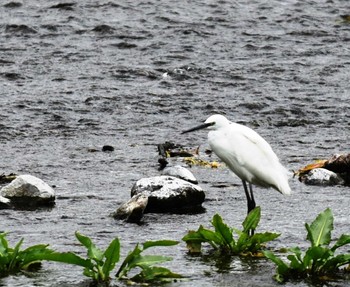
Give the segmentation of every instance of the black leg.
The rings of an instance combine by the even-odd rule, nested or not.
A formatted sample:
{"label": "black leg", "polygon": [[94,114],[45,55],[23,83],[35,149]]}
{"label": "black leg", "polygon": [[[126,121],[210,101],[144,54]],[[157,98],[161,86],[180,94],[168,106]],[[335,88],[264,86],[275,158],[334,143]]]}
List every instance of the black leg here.
{"label": "black leg", "polygon": [[256,206],[255,200],[254,198],[252,185],[253,184],[249,183],[250,197],[251,202],[250,203],[249,212],[255,208]]}
{"label": "black leg", "polygon": [[[253,184],[249,183],[249,191],[248,188],[247,184],[243,179],[242,181],[244,188],[247,200],[248,213],[253,210],[256,206],[255,200],[254,198],[252,185]],[[248,231],[250,236],[254,235],[254,230],[253,229]]]}
{"label": "black leg", "polygon": [[256,207],[256,206],[253,194],[252,186],[253,185],[249,183],[249,190],[246,182],[242,180],[242,181],[244,188],[247,200],[248,213]]}

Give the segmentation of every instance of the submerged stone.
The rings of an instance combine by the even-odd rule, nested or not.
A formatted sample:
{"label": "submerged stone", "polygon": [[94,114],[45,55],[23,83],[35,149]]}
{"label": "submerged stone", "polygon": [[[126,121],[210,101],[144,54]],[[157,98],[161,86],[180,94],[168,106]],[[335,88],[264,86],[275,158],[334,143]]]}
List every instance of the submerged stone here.
{"label": "submerged stone", "polygon": [[140,193],[140,194],[135,195],[127,202],[121,205],[112,215],[115,219],[124,219],[129,222],[136,222],[136,223],[140,222],[143,216],[143,214],[148,202],[148,196],[144,194]]}
{"label": "submerged stone", "polygon": [[304,183],[310,185],[320,185],[325,186],[340,185],[344,184],[344,179],[336,173],[331,171],[324,168],[317,168],[310,170],[308,173],[303,175],[299,177],[299,180]]}
{"label": "submerged stone", "polygon": [[157,177],[144,178],[137,181],[133,186],[131,192],[131,196],[139,194],[145,194],[148,198],[148,203],[144,212],[179,212],[183,210],[190,210],[201,205],[204,201],[205,197],[205,193],[199,186],[178,178],[171,176],[155,176]]}
{"label": "submerged stone", "polygon": [[8,185],[4,187],[0,190],[0,195],[10,200],[12,205],[19,205],[24,207],[29,206],[49,205],[53,205],[55,200],[55,193],[53,189],[46,183],[40,179],[31,175],[20,175]]}
{"label": "submerged stone", "polygon": [[191,183],[196,184],[198,183],[197,179],[195,178],[191,171],[190,171],[186,168],[179,165],[175,165],[177,166],[169,167],[165,168],[162,172],[163,175],[166,175],[176,177],[182,179]]}

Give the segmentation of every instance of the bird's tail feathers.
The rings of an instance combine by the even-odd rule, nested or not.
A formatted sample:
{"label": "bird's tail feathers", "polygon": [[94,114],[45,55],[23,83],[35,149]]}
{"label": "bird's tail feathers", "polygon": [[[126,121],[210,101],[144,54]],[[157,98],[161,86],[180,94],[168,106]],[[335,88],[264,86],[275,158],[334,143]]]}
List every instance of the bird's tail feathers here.
{"label": "bird's tail feathers", "polygon": [[290,195],[291,193],[291,189],[288,183],[288,181],[286,181],[286,182],[279,186],[278,191],[285,195]]}
{"label": "bird's tail feathers", "polygon": [[287,174],[281,174],[280,178],[278,180],[276,188],[279,192],[285,195],[290,195],[291,193],[291,189],[288,182],[288,178]]}

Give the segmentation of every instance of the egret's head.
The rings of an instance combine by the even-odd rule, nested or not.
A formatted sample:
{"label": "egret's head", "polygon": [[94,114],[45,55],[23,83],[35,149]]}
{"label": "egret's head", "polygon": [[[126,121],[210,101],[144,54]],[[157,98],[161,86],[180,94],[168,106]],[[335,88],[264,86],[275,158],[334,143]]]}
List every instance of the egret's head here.
{"label": "egret's head", "polygon": [[225,126],[229,124],[230,123],[228,119],[224,116],[219,114],[217,114],[210,116],[205,122],[204,124],[207,124],[209,129],[214,130],[216,130]]}
{"label": "egret's head", "polygon": [[229,124],[230,122],[224,116],[217,114],[211,116],[204,122],[205,123],[198,126],[182,132],[183,133],[185,133],[201,129],[207,128],[213,130],[215,130],[225,126]]}

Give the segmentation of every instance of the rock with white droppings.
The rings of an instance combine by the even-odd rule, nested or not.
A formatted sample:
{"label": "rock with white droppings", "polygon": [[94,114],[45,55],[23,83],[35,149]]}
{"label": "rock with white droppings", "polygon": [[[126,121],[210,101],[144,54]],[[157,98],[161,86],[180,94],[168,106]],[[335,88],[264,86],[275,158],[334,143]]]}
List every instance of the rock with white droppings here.
{"label": "rock with white droppings", "polygon": [[177,166],[170,167],[166,167],[162,172],[163,175],[166,175],[176,177],[187,181],[194,184],[198,184],[198,182],[196,178],[194,176],[191,171],[190,171],[186,168],[179,165],[175,165]]}
{"label": "rock with white droppings", "polygon": [[138,194],[144,194],[148,196],[148,203],[144,212],[178,212],[182,210],[189,210],[201,206],[205,198],[205,193],[199,186],[178,178],[171,176],[155,176],[157,177],[144,178],[137,181],[133,186],[131,192],[131,196]]}
{"label": "rock with white droppings", "polygon": [[320,185],[325,186],[340,185],[344,184],[344,179],[337,174],[329,170],[322,168],[316,168],[311,170],[306,174],[303,175],[298,179],[302,182],[309,185]]}
{"label": "rock with white droppings", "polygon": [[55,197],[55,193],[53,189],[46,183],[40,179],[31,175],[20,175],[8,185],[4,187],[0,190],[0,195],[10,200],[12,204],[24,206],[50,205],[54,204]]}
{"label": "rock with white droppings", "polygon": [[143,214],[148,202],[148,196],[144,194],[140,193],[140,194],[135,195],[127,202],[121,205],[112,215],[115,219],[124,219],[128,222],[136,222],[136,223],[140,222],[143,216]]}

